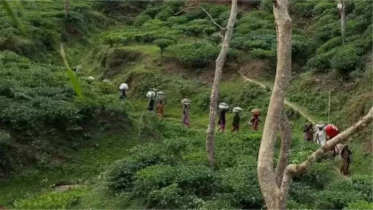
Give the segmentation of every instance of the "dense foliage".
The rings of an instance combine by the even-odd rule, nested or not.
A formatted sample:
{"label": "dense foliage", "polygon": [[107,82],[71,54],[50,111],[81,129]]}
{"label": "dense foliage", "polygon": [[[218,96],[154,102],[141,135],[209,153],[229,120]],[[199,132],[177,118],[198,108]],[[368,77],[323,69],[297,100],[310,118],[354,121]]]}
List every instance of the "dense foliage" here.
{"label": "dense foliage", "polygon": [[[123,105],[117,100],[117,96],[101,96],[93,92],[93,87],[88,84],[82,79],[81,83],[85,97],[83,99],[75,98],[75,93],[66,75],[66,69],[54,66],[37,64],[26,58],[18,55],[13,52],[5,51],[0,53],[0,101],[1,105],[0,114],[0,119],[3,139],[0,143],[1,162],[0,166],[0,174],[7,172],[14,163],[43,162],[47,163],[55,151],[54,148],[63,145],[76,147],[79,143],[78,139],[91,134],[85,130],[90,126],[89,122],[97,118],[103,113],[125,113]],[[23,154],[21,157],[16,154]],[[19,148],[19,144],[24,145]],[[64,138],[61,137],[67,134]]]}
{"label": "dense foliage", "polygon": [[[185,209],[189,208],[208,209],[241,208],[250,209],[263,207],[264,203],[258,184],[256,169],[256,161],[261,135],[254,133],[233,135],[227,134],[217,135],[216,152],[217,164],[214,170],[209,167],[204,150],[204,142],[200,140],[201,136],[179,128],[167,131],[166,139],[159,143],[150,143],[131,149],[131,157],[116,162],[107,172],[107,184],[113,192],[130,194],[131,199],[140,199],[145,202],[147,208],[174,208]],[[289,208],[295,208],[340,209],[363,202],[371,202],[372,197],[371,176],[353,176],[352,181],[346,180],[334,181],[332,178],[335,173],[333,166],[327,159],[331,158],[328,154],[307,173],[296,178],[290,189],[289,200]],[[305,160],[310,153],[319,146],[308,143],[302,143],[296,140],[292,149],[291,162],[296,163]],[[183,132],[183,138],[174,137]]]}

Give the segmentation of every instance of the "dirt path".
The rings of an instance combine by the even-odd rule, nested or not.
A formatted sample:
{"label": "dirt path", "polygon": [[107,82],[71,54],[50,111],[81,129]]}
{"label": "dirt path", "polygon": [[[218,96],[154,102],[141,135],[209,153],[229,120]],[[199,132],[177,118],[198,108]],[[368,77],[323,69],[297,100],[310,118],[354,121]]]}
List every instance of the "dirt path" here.
{"label": "dirt path", "polygon": [[[315,120],[300,106],[296,104],[285,99],[284,104],[292,108],[294,110],[298,112],[305,118],[309,121],[314,124],[315,122]],[[258,85],[259,86],[260,86],[263,88],[272,90],[272,87],[269,87],[262,83],[254,79],[249,78],[245,76],[239,71],[238,72],[244,80]]]}
{"label": "dirt path", "polygon": [[351,180],[350,179],[348,175],[345,175],[341,173],[339,168],[335,166],[334,165],[334,170],[343,178],[347,180]]}

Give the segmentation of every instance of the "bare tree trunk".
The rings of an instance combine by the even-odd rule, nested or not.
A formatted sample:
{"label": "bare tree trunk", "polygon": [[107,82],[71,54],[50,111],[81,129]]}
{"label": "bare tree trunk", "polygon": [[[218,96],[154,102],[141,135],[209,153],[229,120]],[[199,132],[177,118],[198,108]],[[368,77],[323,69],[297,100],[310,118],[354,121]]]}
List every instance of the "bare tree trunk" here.
{"label": "bare tree trunk", "polygon": [[276,135],[280,121],[280,115],[283,108],[286,91],[288,87],[291,76],[291,51],[292,29],[292,21],[288,13],[288,0],[279,0],[274,1],[274,5],[273,12],[274,10],[277,39],[277,65],[275,82],[266,118],[258,159],[258,174],[260,187],[268,209],[278,209],[279,207],[276,200],[279,189],[276,183],[275,174],[273,170],[273,163],[275,140]]}
{"label": "bare tree trunk", "polygon": [[237,13],[237,0],[232,0],[232,3],[230,15],[226,29],[224,39],[220,53],[216,61],[215,74],[214,81],[212,86],[212,90],[210,98],[210,105],[209,124],[207,132],[206,141],[206,148],[207,156],[209,161],[212,166],[215,164],[214,149],[215,127],[215,122],[217,110],[217,103],[218,99],[219,85],[221,78],[222,72],[227,56],[229,50],[230,42]]}
{"label": "bare tree trunk", "polygon": [[66,19],[68,16],[68,10],[69,4],[69,0],[64,0],[64,9]]}
{"label": "bare tree trunk", "polygon": [[341,23],[341,30],[342,42],[344,45],[345,39],[345,29],[346,21],[345,8],[346,4],[345,0],[339,0],[339,2],[341,5],[340,13]]}
{"label": "bare tree trunk", "polygon": [[281,121],[279,126],[281,134],[281,145],[280,152],[276,169],[275,173],[276,177],[276,183],[279,189],[280,187],[281,189],[281,185],[286,167],[288,165],[290,152],[292,141],[292,128],[286,114],[285,110],[283,110],[281,116]]}

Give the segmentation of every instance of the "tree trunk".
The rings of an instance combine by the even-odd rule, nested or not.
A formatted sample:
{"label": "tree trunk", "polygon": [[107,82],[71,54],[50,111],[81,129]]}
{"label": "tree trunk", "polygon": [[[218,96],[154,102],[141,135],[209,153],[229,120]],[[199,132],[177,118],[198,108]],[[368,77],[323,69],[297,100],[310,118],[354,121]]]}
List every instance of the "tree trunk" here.
{"label": "tree trunk", "polygon": [[69,0],[64,0],[64,9],[66,19],[68,16],[68,10],[69,4]]}
{"label": "tree trunk", "polygon": [[339,0],[339,3],[342,5],[340,13],[341,17],[341,30],[342,42],[344,45],[345,41],[345,29],[346,21],[345,8],[346,4],[345,0]]}
{"label": "tree trunk", "polygon": [[283,109],[281,116],[281,121],[279,126],[281,134],[281,145],[280,152],[276,169],[275,173],[276,177],[276,183],[278,188],[281,188],[281,185],[285,171],[287,164],[288,166],[290,152],[292,141],[292,129],[289,121],[286,115],[285,109],[284,111]]}
{"label": "tree trunk", "polygon": [[209,161],[212,166],[215,164],[214,149],[215,127],[215,122],[217,110],[218,95],[219,89],[219,85],[221,78],[222,72],[227,56],[229,50],[230,42],[237,13],[237,0],[232,0],[232,3],[230,15],[226,29],[224,39],[220,53],[216,61],[215,74],[214,81],[212,86],[212,90],[210,98],[210,105],[209,124],[207,132],[206,141],[206,148],[207,156]]}
{"label": "tree trunk", "polygon": [[274,5],[273,9],[275,17],[275,22],[277,38],[277,65],[275,82],[272,93],[264,127],[263,134],[258,157],[258,175],[260,187],[266,204],[268,209],[278,209],[277,194],[279,190],[275,180],[275,174],[273,170],[273,163],[275,140],[276,135],[280,121],[280,114],[283,109],[285,96],[291,76],[291,51],[292,29],[292,21],[288,13],[288,0],[278,0],[274,1]]}

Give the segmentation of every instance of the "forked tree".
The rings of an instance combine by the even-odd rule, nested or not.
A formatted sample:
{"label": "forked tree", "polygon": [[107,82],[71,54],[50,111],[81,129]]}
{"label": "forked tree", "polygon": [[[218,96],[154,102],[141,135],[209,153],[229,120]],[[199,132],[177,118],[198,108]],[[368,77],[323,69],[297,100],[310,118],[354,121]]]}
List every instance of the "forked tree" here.
{"label": "forked tree", "polygon": [[[210,104],[209,123],[207,131],[206,140],[206,150],[208,159],[212,167],[215,163],[214,148],[215,132],[215,128],[216,124],[215,123],[217,111],[217,106],[219,90],[219,85],[221,78],[224,65],[227,58],[228,52],[230,47],[230,43],[237,14],[237,0],[232,0],[231,10],[228,22],[226,28],[219,27],[225,32],[219,55],[216,61],[215,69],[215,73],[210,99]],[[216,23],[209,14],[212,21],[216,24]]]}
{"label": "forked tree", "polygon": [[[258,159],[258,175],[260,188],[266,204],[267,209],[286,209],[286,200],[293,177],[297,176],[309,170],[315,162],[327,152],[333,149],[339,143],[346,141],[352,135],[372,122],[373,118],[373,106],[370,110],[369,113],[347,129],[329,141],[324,145],[310,155],[307,160],[300,164],[288,164],[291,144],[292,139],[291,130],[284,111],[283,111],[285,95],[291,78],[291,51],[292,29],[292,21],[288,12],[288,0],[273,0],[273,10],[275,17],[275,22],[277,38],[277,62],[275,82],[268,109],[261,142]],[[273,164],[275,148],[276,136],[279,127],[281,134],[281,146],[277,166],[274,170]]]}

